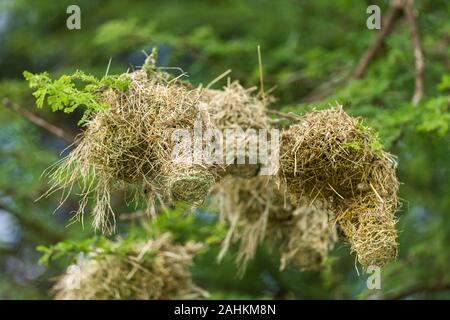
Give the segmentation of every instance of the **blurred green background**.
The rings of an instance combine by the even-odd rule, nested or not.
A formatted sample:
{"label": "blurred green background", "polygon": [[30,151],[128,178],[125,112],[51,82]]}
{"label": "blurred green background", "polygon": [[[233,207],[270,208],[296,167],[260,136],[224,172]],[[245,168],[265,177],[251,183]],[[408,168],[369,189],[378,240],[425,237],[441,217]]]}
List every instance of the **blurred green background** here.
{"label": "blurred green background", "polygon": [[[192,83],[207,83],[229,68],[233,70],[231,75],[247,86],[259,85],[257,45],[262,47],[265,89],[273,88],[277,100],[271,108],[299,113],[340,102],[349,113],[362,116],[379,132],[385,147],[398,157],[402,207],[399,213],[399,255],[397,260],[382,269],[382,290],[365,290],[368,275],[355,270],[355,258],[343,242],[338,243],[321,271],[301,272],[292,267],[280,273],[278,269],[278,253],[261,247],[242,279],[238,277],[232,251],[219,266],[215,260],[220,246],[216,244],[196,260],[192,273],[196,282],[211,293],[213,298],[263,298],[332,299],[377,298],[411,299],[416,298],[450,298],[450,124],[450,1],[415,0],[414,7],[425,59],[425,95],[417,106],[411,104],[415,80],[414,49],[407,20],[400,15],[376,58],[371,61],[362,79],[352,79],[351,75],[360,57],[373,42],[379,31],[366,28],[368,4],[378,4],[384,15],[390,6],[388,1],[336,0],[294,0],[118,1],[52,1],[0,0],[0,101],[6,98],[74,135],[81,130],[76,126],[80,114],[53,114],[47,110],[37,110],[31,92],[22,76],[23,71],[39,72],[48,71],[54,77],[80,69],[98,76],[103,75],[111,58],[110,73],[122,73],[143,63],[145,56],[142,51],[150,52],[153,45],[159,48],[159,66],[180,67],[189,74]],[[94,235],[88,224],[84,228],[78,223],[67,226],[73,210],[77,208],[77,197],[73,196],[53,215],[60,199],[57,195],[35,202],[48,186],[41,173],[57,160],[68,143],[39,128],[0,104],[0,299],[51,299],[50,289],[53,277],[63,272],[68,264],[62,261],[43,266],[38,264],[40,253],[35,250],[37,245],[50,245],[64,240],[81,241]],[[181,215],[175,210],[157,222],[161,227],[171,229],[181,239],[195,238],[214,229],[216,216],[205,208],[188,217]],[[81,9],[81,30],[68,30],[66,7],[76,3]],[[123,237],[143,229],[139,224],[121,221],[118,230]],[[117,199],[115,205],[124,212],[132,212]]]}

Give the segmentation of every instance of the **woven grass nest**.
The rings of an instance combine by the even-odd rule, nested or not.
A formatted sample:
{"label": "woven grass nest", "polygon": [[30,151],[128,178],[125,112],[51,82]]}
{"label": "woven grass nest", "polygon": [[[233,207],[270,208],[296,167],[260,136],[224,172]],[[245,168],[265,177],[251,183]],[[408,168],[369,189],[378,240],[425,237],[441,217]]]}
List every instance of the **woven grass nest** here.
{"label": "woven grass nest", "polygon": [[[227,155],[231,154],[231,160],[235,163],[225,165],[225,175],[231,175],[239,177],[255,177],[259,172],[261,163],[250,163],[249,159],[252,152],[254,157],[257,158],[257,149],[251,149],[252,144],[257,144],[258,130],[264,129],[268,130],[270,127],[268,118],[266,114],[267,100],[252,94],[252,91],[256,88],[245,89],[237,82],[231,82],[221,90],[209,90],[205,91],[204,98],[206,102],[213,126],[226,134],[226,130],[243,130],[243,134],[235,134],[233,143],[229,147],[224,145],[224,157],[223,162],[226,162]],[[238,163],[238,158],[242,156],[244,163]],[[240,151],[237,147],[237,145],[244,146]],[[253,136],[249,130],[255,130]]]}
{"label": "woven grass nest", "polygon": [[203,297],[208,295],[205,291],[193,284],[188,268],[192,261],[193,255],[201,248],[200,244],[189,243],[184,246],[173,244],[168,233],[144,243],[139,243],[122,255],[107,254],[98,250],[93,250],[88,258],[79,261],[75,266],[69,267],[70,272],[58,278],[53,288],[57,300],[99,300],[122,299],[136,300],[163,299],[193,299]]}
{"label": "woven grass nest", "polygon": [[258,176],[250,179],[231,177],[224,178],[214,189],[216,207],[218,208],[222,221],[226,221],[230,226],[227,236],[223,243],[219,259],[223,257],[232,242],[240,241],[240,245],[237,260],[243,271],[248,261],[252,259],[257,249],[258,244],[265,240],[274,247],[279,247],[281,254],[280,269],[284,269],[289,262],[302,270],[310,270],[319,268],[325,260],[329,251],[333,246],[336,240],[336,234],[334,228],[329,222],[329,213],[318,202],[307,207],[303,204],[295,206],[284,196],[284,192],[280,190],[273,177],[265,176]]}
{"label": "woven grass nest", "polygon": [[284,131],[281,137],[279,178],[284,182],[291,201],[295,204],[308,199],[325,203],[328,209],[334,213],[334,219],[340,226],[347,238],[352,250],[356,252],[358,261],[365,267],[372,265],[381,266],[395,258],[397,253],[397,238],[395,213],[398,207],[398,182],[395,174],[396,162],[393,156],[382,150],[376,137],[371,130],[364,126],[358,118],[354,118],[345,113],[342,106],[331,109],[311,112],[299,118],[297,122]]}
{"label": "woven grass nest", "polygon": [[[110,199],[112,192],[131,186],[136,195],[135,199],[144,201],[150,213],[156,213],[158,203],[170,203],[174,201],[182,201],[195,206],[201,204],[218,178],[229,173],[225,165],[211,161],[196,162],[174,157],[172,153],[177,142],[173,137],[176,130],[185,129],[194,137],[195,123],[200,120],[204,126],[221,130],[239,124],[244,130],[248,128],[262,128],[266,126],[265,105],[236,82],[230,83],[222,90],[207,89],[200,87],[194,88],[187,83],[158,70],[147,67],[121,76],[131,81],[128,89],[124,92],[109,88],[102,93],[101,101],[111,106],[99,112],[88,121],[85,131],[77,138],[76,146],[72,152],[52,168],[50,178],[52,186],[47,195],[58,190],[63,190],[61,200],[65,200],[77,185],[80,189],[81,199],[79,209],[75,217],[82,218],[89,201],[93,199],[93,227],[109,233],[114,230],[115,218]],[[192,145],[180,153],[190,155]],[[257,173],[252,165],[253,175]]]}
{"label": "woven grass nest", "polygon": [[[111,203],[111,192],[132,187],[138,200],[144,201],[150,213],[158,212],[158,204],[182,201],[194,206],[200,205],[215,185],[221,185],[224,202],[221,216],[230,222],[234,231],[238,224],[246,224],[238,260],[244,262],[253,257],[257,244],[269,233],[283,249],[282,265],[295,260],[304,269],[323,261],[332,241],[326,237],[320,240],[324,244],[320,250],[315,244],[311,252],[321,251],[315,257],[302,262],[294,252],[308,252],[306,248],[298,249],[306,237],[321,237],[312,234],[329,234],[328,225],[338,223],[362,266],[376,265],[381,266],[395,258],[397,253],[396,219],[398,182],[395,175],[396,160],[382,149],[374,133],[357,118],[349,117],[341,107],[307,113],[282,132],[280,139],[280,169],[277,177],[258,177],[261,164],[219,164],[207,155],[209,161],[191,162],[175,161],[173,154],[175,143],[173,136],[180,128],[194,135],[199,119],[205,128],[217,129],[222,132],[227,129],[272,129],[266,113],[267,99],[259,97],[235,82],[230,82],[220,90],[193,86],[145,64],[143,69],[121,75],[131,82],[125,92],[107,87],[101,94],[101,102],[111,106],[98,112],[87,122],[85,131],[77,138],[75,149],[51,170],[51,188],[47,194],[62,189],[62,203],[77,187],[81,196],[80,205],[76,217],[81,218],[92,200],[93,226],[105,232],[114,231],[115,219]],[[235,141],[231,149],[245,142],[246,157],[255,137],[244,135]],[[180,152],[189,156],[191,151],[188,146]],[[315,225],[300,232],[299,228],[311,223]],[[226,242],[237,236],[231,231]],[[208,142],[200,141],[200,147],[208,147]]]}

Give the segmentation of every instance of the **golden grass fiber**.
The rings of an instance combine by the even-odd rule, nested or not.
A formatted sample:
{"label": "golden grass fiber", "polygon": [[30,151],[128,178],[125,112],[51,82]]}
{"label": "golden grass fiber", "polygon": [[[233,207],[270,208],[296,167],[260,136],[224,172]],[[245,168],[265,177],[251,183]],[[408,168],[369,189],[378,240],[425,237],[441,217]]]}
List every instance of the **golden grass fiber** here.
{"label": "golden grass fiber", "polygon": [[295,206],[284,196],[284,192],[279,189],[275,182],[273,177],[265,176],[259,176],[249,179],[230,177],[223,179],[215,188],[215,199],[222,221],[226,221],[230,226],[227,237],[223,243],[222,249],[219,259],[224,255],[233,241],[241,241],[237,257],[237,261],[244,269],[249,260],[253,258],[259,244],[265,239],[274,246],[279,248],[281,253],[280,269],[284,269],[287,263],[291,262],[300,269],[307,270],[319,268],[326,258],[336,239],[335,231],[329,223],[329,213],[316,203],[309,207]]}
{"label": "golden grass fiber", "polygon": [[[115,225],[115,217],[111,204],[111,193],[131,185],[135,190],[137,199],[144,199],[150,213],[156,212],[158,203],[182,201],[195,206],[201,204],[209,192],[210,188],[221,175],[228,173],[223,166],[212,161],[180,161],[172,155],[177,142],[174,136],[180,130],[186,130],[193,138],[196,120],[220,130],[240,126],[245,130],[249,128],[267,128],[264,104],[236,82],[231,83],[222,90],[214,90],[200,87],[194,88],[187,83],[155,69],[144,68],[121,76],[131,81],[128,89],[124,91],[108,88],[101,94],[101,102],[108,104],[110,107],[100,111],[87,122],[85,131],[78,137],[75,148],[50,171],[50,181],[52,186],[46,195],[62,189],[61,203],[65,200],[74,188],[78,187],[81,199],[75,218],[81,220],[89,202],[93,201],[93,227],[104,232],[113,232]],[[259,166],[235,165],[233,173],[242,175],[255,175]],[[183,152],[189,155],[193,148],[190,144]],[[202,148],[208,142],[202,142]]]}

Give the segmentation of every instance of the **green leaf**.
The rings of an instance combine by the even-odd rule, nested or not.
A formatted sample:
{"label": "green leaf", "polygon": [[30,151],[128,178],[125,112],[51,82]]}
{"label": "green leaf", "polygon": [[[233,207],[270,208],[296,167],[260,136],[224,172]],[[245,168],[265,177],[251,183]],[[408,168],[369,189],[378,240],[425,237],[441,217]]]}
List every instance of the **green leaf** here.
{"label": "green leaf", "polygon": [[120,76],[116,75],[105,76],[99,79],[78,69],[73,75],[62,75],[59,79],[53,80],[49,77],[48,73],[34,74],[27,71],[23,73],[24,77],[29,83],[30,88],[35,89],[33,95],[36,99],[36,104],[38,108],[42,108],[46,104],[50,107],[53,112],[60,111],[67,113],[71,113],[81,107],[85,110],[79,124],[86,122],[91,116],[104,109],[110,106],[100,101],[101,92],[109,88],[116,90],[125,91],[129,87],[130,80]]}

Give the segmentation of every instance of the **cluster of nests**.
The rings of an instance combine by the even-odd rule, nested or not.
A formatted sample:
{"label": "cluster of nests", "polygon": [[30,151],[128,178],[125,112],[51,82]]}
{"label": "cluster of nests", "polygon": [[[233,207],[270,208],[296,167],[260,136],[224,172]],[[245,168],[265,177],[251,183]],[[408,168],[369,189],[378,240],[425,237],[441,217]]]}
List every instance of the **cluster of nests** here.
{"label": "cluster of nests", "polygon": [[175,244],[167,233],[143,243],[137,243],[130,247],[121,251],[121,255],[113,254],[115,248],[122,246],[120,241],[110,243],[113,249],[109,251],[93,248],[85,257],[78,259],[77,263],[69,267],[66,274],[58,278],[53,288],[57,300],[100,300],[123,299],[143,300],[156,299],[162,300],[173,299],[191,299],[207,297],[208,293],[194,284],[189,273],[188,268],[192,261],[194,254],[201,248],[201,244],[189,243],[183,246]]}
{"label": "cluster of nests", "polygon": [[395,174],[396,162],[393,156],[382,150],[375,134],[361,123],[359,119],[348,116],[340,106],[334,109],[313,112],[300,117],[296,123],[282,133],[280,151],[280,179],[285,185],[291,201],[296,205],[308,201],[314,202],[320,200],[333,214],[333,221],[337,222],[348,240],[352,250],[356,252],[358,260],[364,267],[372,265],[381,266],[395,258],[397,254],[397,238],[395,213],[398,206],[398,181]]}
{"label": "cluster of nests", "polygon": [[[264,240],[281,249],[281,269],[290,261],[302,269],[315,269],[323,263],[339,232],[344,235],[362,266],[383,265],[397,257],[396,220],[398,182],[395,173],[396,162],[392,156],[381,149],[375,134],[358,119],[347,115],[341,106],[298,116],[289,127],[283,129],[279,138],[279,173],[270,177],[259,175],[261,163],[233,164],[214,161],[176,161],[173,154],[178,130],[182,129],[194,136],[198,120],[222,131],[229,128],[254,129],[271,129],[272,123],[266,112],[267,98],[255,96],[236,82],[230,83],[221,90],[197,87],[152,68],[143,69],[122,75],[131,81],[127,90],[105,89],[99,98],[111,107],[97,113],[88,123],[75,148],[57,167],[51,175],[53,187],[50,191],[63,190],[63,200],[77,184],[81,189],[79,217],[82,217],[89,200],[93,199],[94,227],[110,232],[114,224],[114,214],[110,204],[111,191],[131,186],[136,190],[136,197],[145,201],[150,213],[156,213],[158,204],[182,201],[197,207],[211,193],[220,212],[221,220],[227,222],[230,227],[221,255],[225,253],[232,242],[240,240],[240,250],[236,259],[244,264],[252,258],[259,243]],[[181,149],[181,158],[194,156],[190,144]],[[95,273],[100,264],[96,260],[85,265]],[[111,257],[101,264],[122,264]],[[254,137],[244,135],[242,139],[250,145]],[[200,147],[208,147],[207,143],[200,141]]]}

